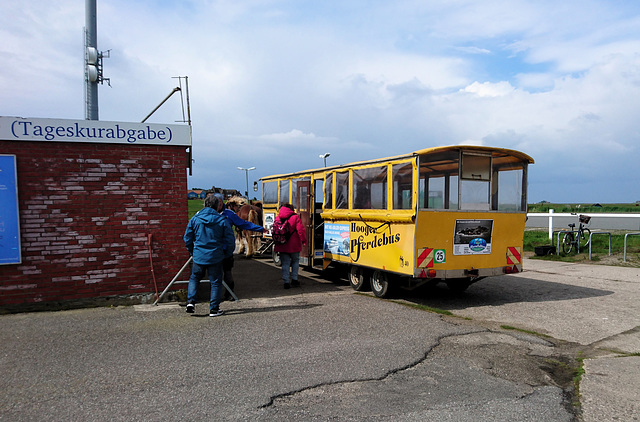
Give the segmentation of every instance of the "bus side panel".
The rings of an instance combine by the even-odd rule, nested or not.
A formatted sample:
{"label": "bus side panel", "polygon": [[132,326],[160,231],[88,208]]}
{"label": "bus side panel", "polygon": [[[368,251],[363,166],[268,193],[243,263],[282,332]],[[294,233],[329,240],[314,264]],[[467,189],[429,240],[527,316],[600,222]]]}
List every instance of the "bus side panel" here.
{"label": "bus side panel", "polygon": [[324,229],[324,253],[325,259],[331,259],[335,261],[357,265],[408,275],[413,275],[414,249],[414,224],[387,223],[371,222],[366,223],[361,221],[353,222],[341,220],[330,222],[325,220]]}
{"label": "bus side panel", "polygon": [[423,211],[418,214],[416,229],[416,265],[415,275],[419,276],[423,270],[430,269],[451,271],[455,270],[498,269],[514,263],[521,270],[521,255],[526,214],[521,213],[435,212]]}

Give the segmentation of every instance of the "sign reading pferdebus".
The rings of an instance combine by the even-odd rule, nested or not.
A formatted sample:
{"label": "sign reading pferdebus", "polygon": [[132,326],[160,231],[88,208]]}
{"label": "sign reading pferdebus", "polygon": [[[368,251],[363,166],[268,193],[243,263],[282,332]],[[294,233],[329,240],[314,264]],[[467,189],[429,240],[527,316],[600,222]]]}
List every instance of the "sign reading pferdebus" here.
{"label": "sign reading pferdebus", "polygon": [[81,142],[98,143],[137,144],[167,145],[178,146],[191,146],[190,125],[169,125],[161,124],[83,120],[54,119],[44,118],[28,118],[0,116],[0,140],[15,141]]}

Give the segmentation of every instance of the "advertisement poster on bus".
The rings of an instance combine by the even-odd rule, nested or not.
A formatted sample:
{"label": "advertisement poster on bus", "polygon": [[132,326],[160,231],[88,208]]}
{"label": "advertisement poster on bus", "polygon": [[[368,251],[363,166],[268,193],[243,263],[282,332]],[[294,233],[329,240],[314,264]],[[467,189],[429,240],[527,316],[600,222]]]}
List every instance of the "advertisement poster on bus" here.
{"label": "advertisement poster on bus", "polygon": [[324,251],[334,255],[339,255],[347,257],[349,256],[350,246],[350,224],[339,224],[325,223],[324,228]]}
{"label": "advertisement poster on bus", "polygon": [[271,233],[271,229],[275,221],[275,213],[265,213],[264,216],[264,225],[265,233],[270,235]]}
{"label": "advertisement poster on bus", "polygon": [[492,236],[493,220],[456,220],[455,229],[453,255],[491,254],[491,242]]}

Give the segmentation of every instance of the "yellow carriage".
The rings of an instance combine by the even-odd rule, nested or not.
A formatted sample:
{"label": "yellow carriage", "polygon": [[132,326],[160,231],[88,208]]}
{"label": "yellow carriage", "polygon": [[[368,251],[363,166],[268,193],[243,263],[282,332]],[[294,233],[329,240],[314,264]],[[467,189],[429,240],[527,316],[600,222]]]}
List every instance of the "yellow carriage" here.
{"label": "yellow carriage", "polygon": [[451,289],[461,291],[480,278],[522,271],[522,246],[527,206],[527,166],[535,161],[527,155],[514,150],[477,146],[447,146],[430,148],[403,155],[261,178],[263,190],[264,224],[269,229],[281,204],[292,203],[307,229],[309,242],[300,254],[301,265],[326,269],[329,265],[346,267],[352,287],[358,291],[369,284],[376,296],[384,297],[395,284],[411,288],[427,283],[445,282]]}

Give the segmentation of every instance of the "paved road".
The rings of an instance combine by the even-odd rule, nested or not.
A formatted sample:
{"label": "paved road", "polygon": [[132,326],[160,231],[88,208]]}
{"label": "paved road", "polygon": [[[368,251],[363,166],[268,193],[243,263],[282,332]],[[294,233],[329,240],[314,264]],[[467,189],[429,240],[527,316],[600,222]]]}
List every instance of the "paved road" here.
{"label": "paved road", "polygon": [[[94,420],[127,421],[168,420],[328,420],[557,421],[579,420],[581,408],[572,406],[571,369],[579,352],[585,357],[586,374],[581,384],[583,421],[632,420],[640,411],[634,399],[639,389],[640,357],[626,354],[640,352],[638,345],[640,271],[527,260],[525,274],[481,280],[460,298],[439,287],[401,294],[391,301],[353,293],[347,285],[328,281],[307,272],[300,289],[282,290],[277,269],[263,261],[238,259],[235,271],[240,302],[222,304],[228,315],[208,318],[204,304],[190,317],[177,303],[0,316],[0,421]],[[417,308],[424,305],[451,311],[455,316],[444,316]],[[504,324],[549,335],[545,338],[504,328]]]}

